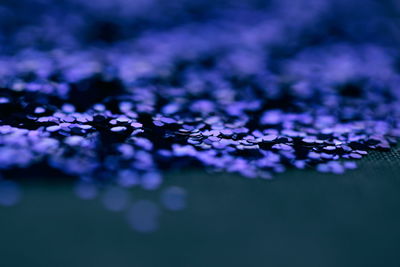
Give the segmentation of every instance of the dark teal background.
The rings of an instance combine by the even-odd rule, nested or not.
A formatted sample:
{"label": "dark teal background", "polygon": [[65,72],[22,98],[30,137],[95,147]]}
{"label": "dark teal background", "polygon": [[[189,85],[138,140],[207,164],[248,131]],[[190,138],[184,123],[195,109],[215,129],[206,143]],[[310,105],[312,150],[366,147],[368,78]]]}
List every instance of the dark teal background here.
{"label": "dark teal background", "polygon": [[[360,162],[360,169],[341,175],[320,174],[314,171],[289,171],[276,177],[274,181],[250,180],[227,174],[211,174],[195,171],[174,172],[166,174],[166,184],[182,186],[188,193],[188,209],[179,212],[163,211],[160,220],[160,230],[150,235],[134,232],[126,222],[125,214],[106,211],[99,200],[84,201],[75,197],[68,182],[30,181],[23,183],[24,198],[16,207],[0,208],[0,266],[58,267],[69,266],[108,266],[125,267],[170,266],[174,267],[241,266],[400,266],[400,149],[387,153],[373,153]],[[159,192],[144,192],[132,190],[133,199],[152,199],[157,201]]]}

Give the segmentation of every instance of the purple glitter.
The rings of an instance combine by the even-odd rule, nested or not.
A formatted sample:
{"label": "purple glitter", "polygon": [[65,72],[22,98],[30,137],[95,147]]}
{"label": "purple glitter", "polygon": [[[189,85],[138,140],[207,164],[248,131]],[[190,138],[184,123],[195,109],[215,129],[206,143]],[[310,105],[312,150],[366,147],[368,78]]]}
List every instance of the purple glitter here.
{"label": "purple glitter", "polygon": [[[351,7],[344,1],[273,1],[269,4],[251,0],[239,5],[238,1],[226,8],[227,1],[210,1],[195,10],[200,17],[193,18],[193,1],[172,0],[171,7],[159,1],[83,1],[65,0],[58,7],[43,1],[37,6],[27,1],[20,5],[5,4],[0,11],[10,16],[0,16],[0,171],[12,173],[16,169],[41,166],[44,173],[53,168],[78,179],[74,191],[83,199],[95,198],[102,186],[139,187],[152,191],[162,186],[164,170],[202,167],[211,170],[237,173],[247,178],[271,179],[275,174],[294,168],[341,174],[358,166],[352,160],[361,159],[373,150],[387,151],[395,146],[400,135],[400,84],[398,44],[393,44],[391,21],[383,15],[378,1],[366,0]],[[158,207],[149,202],[136,202],[129,217],[134,228],[146,232],[157,228]],[[175,188],[163,192],[162,203],[168,210],[184,209],[185,193]],[[109,210],[122,210],[129,204],[123,193],[110,189],[101,198]],[[19,199],[16,187],[5,187],[4,203],[14,203]],[[347,15],[347,10],[356,7],[360,16]],[[136,213],[143,213],[147,220],[136,217]],[[11,17],[24,18],[16,23]]]}

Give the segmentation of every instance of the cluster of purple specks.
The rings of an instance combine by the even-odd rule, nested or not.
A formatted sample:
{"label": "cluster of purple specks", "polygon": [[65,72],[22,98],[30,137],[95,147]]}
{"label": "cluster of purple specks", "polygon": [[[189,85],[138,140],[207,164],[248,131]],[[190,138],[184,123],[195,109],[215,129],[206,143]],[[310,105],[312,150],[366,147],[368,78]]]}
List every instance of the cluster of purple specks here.
{"label": "cluster of purple specks", "polygon": [[[214,11],[220,15],[189,20],[184,7],[176,24],[162,17],[162,7],[145,19],[138,13],[132,18],[141,19],[146,27],[128,23],[128,16],[123,12],[110,17],[105,31],[122,32],[118,37],[109,32],[90,40],[83,38],[90,28],[81,19],[104,11],[111,2],[103,1],[98,7],[82,5],[81,13],[70,12],[77,3],[67,1],[65,15],[71,24],[55,23],[57,16],[38,17],[35,25],[20,26],[5,40],[0,57],[0,170],[5,173],[40,166],[44,172],[55,169],[78,180],[77,193],[84,198],[90,198],[96,193],[93,184],[106,184],[112,187],[104,196],[105,206],[112,210],[123,209],[129,198],[118,190],[135,186],[150,190],[158,188],[162,182],[164,170],[199,167],[214,171],[237,173],[245,177],[269,179],[289,168],[308,169],[339,174],[357,167],[356,162],[373,150],[387,151],[395,145],[400,133],[400,78],[396,64],[398,52],[386,44],[384,39],[376,41],[368,37],[368,32],[359,33],[355,39],[348,38],[358,31],[347,17],[341,13],[342,0],[337,5],[331,1],[312,2],[307,16],[301,11],[303,1],[297,1],[298,7],[286,1],[264,9],[223,9],[217,6]],[[132,218],[132,224],[143,231],[150,231],[158,212],[154,204],[144,201],[136,205],[132,210],[145,210],[149,217]],[[162,197],[164,204],[172,210],[182,209],[185,205],[179,188],[171,188]],[[335,37],[321,32],[330,27],[327,12],[331,7],[332,13],[342,17],[341,26],[347,30]],[[142,1],[139,7],[121,0],[116,2],[128,11],[143,8],[147,13],[155,3]],[[55,38],[55,27],[64,34],[62,38]],[[319,23],[322,28],[319,32],[312,26]],[[14,190],[14,185],[6,183],[7,190]],[[48,29],[47,35],[40,34],[43,29]],[[159,21],[169,25],[161,28]],[[138,31],[131,36],[125,32]],[[5,8],[2,13],[13,12]],[[298,19],[295,24],[290,17]]]}
{"label": "cluster of purple specks", "polygon": [[[92,51],[64,54],[30,52],[23,55],[4,59],[2,65],[7,66],[1,78],[0,169],[26,168],[41,163],[84,180],[106,181],[129,187],[138,185],[146,189],[156,189],[162,181],[162,169],[203,166],[209,169],[239,173],[250,178],[271,178],[274,173],[282,172],[287,168],[315,168],[320,171],[339,173],[356,166],[347,160],[361,159],[370,150],[389,150],[399,135],[399,109],[396,82],[400,77],[389,68],[390,57],[377,47],[326,47],[333,53],[320,54],[317,62],[307,51],[283,64],[288,78],[269,72],[265,62],[258,62],[263,53],[258,49],[252,51],[233,37],[242,31],[227,34],[222,41],[213,40],[205,49],[204,38],[190,38],[192,28],[169,33],[173,41],[151,46],[156,52],[143,50],[141,57],[116,51]],[[157,41],[161,35],[154,34],[132,42],[132,47]],[[381,72],[373,72],[364,64],[373,64],[381,60]],[[355,65],[341,74],[340,64]],[[247,49],[248,56],[243,56],[237,49]],[[214,51],[215,46],[225,47],[224,51]],[[181,50],[191,54],[189,60]],[[236,62],[227,60],[241,56]],[[188,39],[193,42],[182,48]],[[263,35],[253,29],[253,35]],[[265,44],[251,43],[252,47]]]}

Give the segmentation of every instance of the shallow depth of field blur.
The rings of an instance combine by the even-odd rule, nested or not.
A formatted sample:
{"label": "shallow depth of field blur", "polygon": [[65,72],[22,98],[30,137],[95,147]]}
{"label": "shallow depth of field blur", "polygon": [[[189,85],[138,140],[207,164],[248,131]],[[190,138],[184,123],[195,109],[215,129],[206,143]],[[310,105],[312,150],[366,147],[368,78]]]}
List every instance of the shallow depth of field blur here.
{"label": "shallow depth of field blur", "polygon": [[[344,122],[373,121],[375,127],[360,130],[363,134],[381,130],[400,135],[400,1],[356,0],[107,0],[1,0],[0,8],[0,105],[6,104],[10,95],[19,97],[27,90],[38,90],[55,103],[67,102],[60,110],[82,113],[92,109],[101,112],[105,105],[111,110],[131,96],[141,113],[152,114],[149,120],[164,126],[174,113],[185,119],[195,116],[212,120],[217,116],[243,119],[253,131],[268,124],[268,115],[310,111],[325,118],[326,113]],[[136,266],[140,267],[169,266],[399,266],[400,232],[400,151],[394,137],[390,136],[390,145],[374,148],[365,157],[357,154],[357,170],[350,164],[347,170],[313,162],[307,169],[302,158],[294,163],[278,162],[265,175],[264,179],[253,179],[262,172],[246,168],[253,165],[253,155],[239,154],[246,160],[217,164],[214,158],[203,155],[193,160],[194,149],[181,145],[180,135],[166,131],[166,140],[146,135],[140,146],[147,147],[150,139],[159,154],[171,156],[167,161],[147,148],[130,166],[144,177],[144,182],[118,179],[123,177],[117,157],[91,162],[93,151],[107,158],[108,148],[87,148],[88,158],[68,158],[69,150],[63,156],[29,145],[13,151],[13,139],[1,138],[9,133],[8,125],[35,128],[9,107],[0,107],[0,184],[0,266]],[[106,171],[88,178],[85,171],[100,162]],[[271,110],[267,115],[256,106],[264,99]],[[100,83],[81,83],[101,76]],[[35,108],[35,114],[49,111]],[[260,115],[257,121],[247,114]],[[121,142],[118,138],[110,137],[111,142]],[[75,87],[91,87],[73,91]],[[124,175],[131,174],[128,166]],[[104,106],[95,106],[103,100]]]}

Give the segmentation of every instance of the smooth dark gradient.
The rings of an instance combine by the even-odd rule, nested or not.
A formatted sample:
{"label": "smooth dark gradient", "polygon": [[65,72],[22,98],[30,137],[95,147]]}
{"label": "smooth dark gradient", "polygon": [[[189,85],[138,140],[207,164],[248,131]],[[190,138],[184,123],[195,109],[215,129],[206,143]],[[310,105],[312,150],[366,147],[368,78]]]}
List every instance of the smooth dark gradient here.
{"label": "smooth dark gradient", "polygon": [[[80,200],[74,196],[70,185],[50,182],[24,184],[24,199],[16,207],[0,208],[0,266],[12,267],[17,266],[98,266],[138,267],[169,266],[179,267],[184,266],[198,267],[209,266],[352,266],[399,266],[400,232],[400,178],[399,171],[400,149],[386,153],[373,153],[360,162],[360,169],[342,175],[322,174],[315,171],[291,171],[277,176],[274,181],[250,180],[228,174],[208,174],[198,171],[176,171],[167,175],[165,184],[178,185],[188,190],[188,209],[179,212],[163,211],[160,220],[160,230],[150,234],[141,234],[131,229],[125,219],[125,214],[110,212],[104,209],[100,200]],[[155,199],[159,194],[132,190],[133,199]]]}

